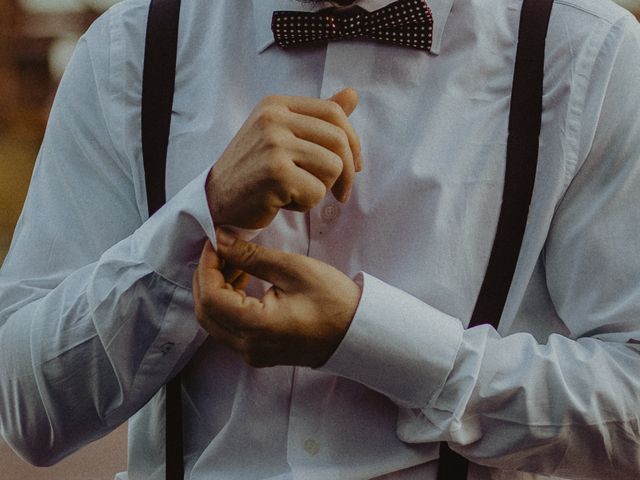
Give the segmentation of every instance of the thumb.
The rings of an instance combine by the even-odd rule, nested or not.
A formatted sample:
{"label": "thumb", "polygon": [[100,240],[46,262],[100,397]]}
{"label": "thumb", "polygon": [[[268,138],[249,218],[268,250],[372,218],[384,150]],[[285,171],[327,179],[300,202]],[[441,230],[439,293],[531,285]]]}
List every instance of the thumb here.
{"label": "thumb", "polygon": [[266,281],[284,290],[300,282],[296,259],[297,255],[283,252],[278,250],[268,248],[237,238],[230,231],[219,228],[216,232],[218,254],[228,263],[234,267],[253,276]]}
{"label": "thumb", "polygon": [[204,293],[207,288],[223,288],[225,283],[224,277],[221,272],[222,263],[208,238],[203,247],[199,263],[193,275],[193,293],[197,306]]}
{"label": "thumb", "polygon": [[200,257],[199,264],[199,268],[207,270],[216,270],[220,271],[222,268],[222,263],[216,252],[213,247],[210,241],[207,239],[205,243]]}
{"label": "thumb", "polygon": [[348,87],[338,92],[332,96],[329,100],[334,102],[338,104],[344,111],[347,116],[351,115],[357,106],[359,101],[358,94],[353,88]]}

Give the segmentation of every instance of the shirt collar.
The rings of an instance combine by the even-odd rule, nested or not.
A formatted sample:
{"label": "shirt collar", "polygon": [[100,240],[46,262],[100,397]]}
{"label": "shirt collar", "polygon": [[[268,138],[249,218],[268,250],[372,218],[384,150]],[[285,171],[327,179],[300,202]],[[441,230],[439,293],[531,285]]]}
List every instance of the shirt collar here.
{"label": "shirt collar", "polygon": [[[273,11],[278,10],[305,11],[312,11],[318,8],[312,4],[305,4],[289,0],[253,0],[253,7],[256,37],[256,44],[259,54],[274,43],[273,36],[271,29],[271,20]],[[434,23],[433,37],[431,49],[431,53],[436,55],[439,54],[443,34],[446,21],[451,11],[452,5],[454,0],[427,0],[432,12]],[[357,3],[368,10],[374,10],[392,2],[391,1],[377,0],[364,0]]]}

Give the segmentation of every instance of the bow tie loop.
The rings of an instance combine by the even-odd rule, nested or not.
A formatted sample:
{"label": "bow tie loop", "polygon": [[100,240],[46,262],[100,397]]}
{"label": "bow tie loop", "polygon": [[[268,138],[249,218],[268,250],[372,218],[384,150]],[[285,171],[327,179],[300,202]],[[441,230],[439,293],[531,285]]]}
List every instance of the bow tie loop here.
{"label": "bow tie loop", "polygon": [[431,11],[425,0],[399,0],[371,13],[356,5],[345,9],[328,8],[315,12],[276,11],[273,15],[272,29],[276,43],[283,48],[309,46],[323,44],[329,41],[351,38],[365,38],[407,47],[430,51],[432,39],[433,21]]}

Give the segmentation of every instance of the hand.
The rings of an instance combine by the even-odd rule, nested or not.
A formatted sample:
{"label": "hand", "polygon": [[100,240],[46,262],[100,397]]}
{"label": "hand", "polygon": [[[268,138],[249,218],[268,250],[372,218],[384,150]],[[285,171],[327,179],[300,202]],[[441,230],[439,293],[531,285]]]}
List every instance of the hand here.
{"label": "hand", "polygon": [[357,106],[358,96],[354,89],[346,88],[328,100],[303,97],[273,96],[265,98],[254,110],[211,170],[207,183],[207,193],[209,208],[216,224],[253,229],[267,227],[281,208],[304,212],[309,210],[322,200],[330,188],[338,200],[344,202],[348,200],[356,172],[362,169],[359,139],[347,118]]}
{"label": "hand", "polygon": [[[193,289],[196,318],[208,333],[238,353],[252,366],[263,367],[278,365],[320,366],[327,361],[336,349],[347,331],[360,299],[360,288],[348,277],[333,267],[312,258],[271,249],[237,239],[227,232],[218,229],[218,253],[207,240],[198,267],[194,274]],[[261,299],[248,296],[242,287],[246,275],[226,280],[222,272],[223,258],[225,263],[268,282],[273,285]]]}

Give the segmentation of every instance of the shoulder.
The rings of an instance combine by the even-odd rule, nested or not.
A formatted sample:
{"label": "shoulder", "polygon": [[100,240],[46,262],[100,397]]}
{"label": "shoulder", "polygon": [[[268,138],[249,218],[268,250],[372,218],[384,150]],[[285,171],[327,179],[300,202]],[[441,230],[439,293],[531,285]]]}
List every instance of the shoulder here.
{"label": "shoulder", "polygon": [[111,8],[96,20],[81,38],[58,91],[57,97],[60,105],[78,104],[79,95],[85,92],[86,99],[77,108],[85,111],[82,117],[100,119],[91,132],[97,137],[108,137],[115,153],[111,156],[135,183],[138,204],[143,205],[143,198],[140,192],[144,192],[142,181],[140,136],[139,132],[143,61],[147,19],[150,0],[124,0]]}
{"label": "shoulder", "polygon": [[604,56],[612,60],[614,51],[620,43],[640,37],[640,24],[630,12],[610,0],[555,0],[550,23],[547,44],[547,51],[550,58],[558,59],[563,58],[569,61],[574,67],[574,73],[578,73],[580,66],[590,69],[599,56],[606,63]]}
{"label": "shoulder", "polygon": [[578,42],[601,43],[630,35],[637,35],[640,30],[640,25],[633,15],[627,10],[610,0],[555,0],[551,18],[549,37],[553,40],[561,40]]}
{"label": "shoulder", "polygon": [[[637,133],[630,134],[630,128],[637,128],[637,112],[640,107],[640,97],[635,86],[640,75],[640,25],[632,14],[609,0],[555,0],[547,43],[547,62],[545,72],[550,91],[555,91],[552,87],[565,84],[566,88],[556,88],[557,96],[566,93],[569,100],[566,122],[563,127],[576,146],[576,151],[570,162],[571,167],[567,171],[567,181],[571,180],[590,155],[598,149],[593,146],[619,142],[624,143],[637,136]],[[629,160],[623,154],[617,155],[601,155],[611,162]],[[627,148],[628,152],[637,152],[637,141],[635,146]],[[607,150],[610,154],[619,149],[615,147]]]}
{"label": "shoulder", "polygon": [[120,62],[142,57],[144,50],[144,41],[146,34],[146,26],[150,0],[125,0],[118,3],[97,19],[83,36],[82,41],[86,43],[94,62],[94,67],[112,69],[119,66]]}
{"label": "shoulder", "polygon": [[554,0],[554,8],[561,15],[569,15],[576,19],[596,21],[600,21],[612,24],[620,20],[621,18],[631,16],[629,12],[617,4],[610,0]]}
{"label": "shoulder", "polygon": [[[116,69],[123,63],[135,73],[141,73],[145,44],[147,21],[151,0],[123,0],[112,7],[97,20],[85,34],[83,40],[87,43],[92,54],[102,59],[111,70]],[[221,30],[228,31],[233,30],[233,24],[237,25],[252,17],[252,0],[233,0],[231,1],[181,2],[179,36],[179,58],[185,50],[197,51],[204,45],[211,46],[211,36],[220,34]]]}

